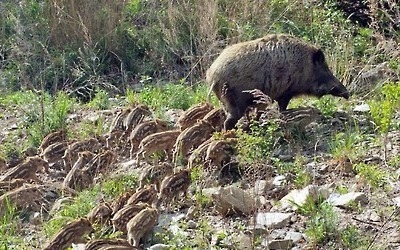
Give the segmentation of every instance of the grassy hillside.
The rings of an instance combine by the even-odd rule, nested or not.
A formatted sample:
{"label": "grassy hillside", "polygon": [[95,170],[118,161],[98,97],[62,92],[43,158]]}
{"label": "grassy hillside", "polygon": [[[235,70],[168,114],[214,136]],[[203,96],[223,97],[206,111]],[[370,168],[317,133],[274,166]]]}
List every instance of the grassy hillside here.
{"label": "grassy hillside", "polygon": [[[312,106],[322,112],[322,118],[305,131],[294,130],[288,132],[277,117],[264,122],[249,123],[246,131],[236,130],[237,141],[232,152],[236,161],[242,187],[249,185],[251,190],[257,180],[275,181],[275,177],[284,176],[284,181],[265,195],[267,201],[259,211],[267,211],[291,190],[304,188],[311,184],[322,186],[337,194],[345,194],[354,191],[364,192],[369,198],[368,204],[353,203],[341,211],[320,197],[301,205],[287,228],[303,233],[307,237],[298,243],[298,248],[317,249],[388,249],[399,245],[385,238],[398,233],[398,207],[392,199],[397,197],[400,160],[398,134],[400,126],[400,31],[398,22],[400,7],[395,0],[359,1],[352,6],[347,0],[306,1],[294,0],[247,1],[239,0],[179,0],[175,1],[107,0],[95,1],[27,0],[0,2],[0,124],[0,157],[10,164],[25,158],[28,153],[37,149],[45,135],[56,130],[66,130],[69,140],[82,140],[107,134],[112,118],[123,108],[139,103],[147,105],[155,118],[168,119],[196,104],[206,101],[208,88],[204,80],[206,71],[222,49],[228,45],[260,37],[269,33],[288,33],[323,48],[330,68],[352,93],[349,101],[327,96],[320,99],[304,97],[293,100],[289,107]],[[138,174],[129,172],[125,175],[101,175],[95,185],[71,196],[57,192],[57,199],[69,198],[50,214],[48,210],[54,201],[47,197],[47,202],[38,213],[17,209],[5,199],[0,207],[0,249],[38,249],[67,222],[84,215],[100,201],[111,201],[127,190],[138,188]],[[237,233],[244,233],[251,239],[252,249],[264,249],[263,239],[275,234],[274,230],[258,232],[252,226],[253,216],[216,217],[213,209],[214,201],[203,193],[203,188],[209,187],[210,172],[197,165],[192,172],[189,199],[196,211],[193,219],[179,223],[182,235],[161,231],[154,234],[151,243],[169,243],[171,249],[224,249],[225,240],[235,238]],[[118,238],[122,234],[97,225],[92,238]],[[62,177],[43,174],[39,176],[51,184],[62,182]],[[117,168],[130,159],[117,149]],[[372,222],[363,216],[372,212],[380,219]],[[361,104],[368,105],[369,110],[357,110]],[[218,108],[218,101],[213,97],[212,104]],[[215,132],[214,138],[221,139],[223,135]],[[196,224],[195,230],[191,230],[193,220]],[[155,154],[153,159],[158,160],[161,155]],[[53,173],[59,170],[52,166]]]}

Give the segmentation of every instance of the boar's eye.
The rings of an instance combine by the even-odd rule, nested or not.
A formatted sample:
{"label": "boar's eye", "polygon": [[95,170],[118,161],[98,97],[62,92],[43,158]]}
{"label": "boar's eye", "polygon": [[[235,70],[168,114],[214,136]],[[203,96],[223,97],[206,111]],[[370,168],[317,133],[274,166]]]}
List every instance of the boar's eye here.
{"label": "boar's eye", "polygon": [[323,64],[325,62],[325,58],[323,53],[321,49],[318,49],[318,50],[314,52],[312,59],[314,64],[316,65],[317,64]]}

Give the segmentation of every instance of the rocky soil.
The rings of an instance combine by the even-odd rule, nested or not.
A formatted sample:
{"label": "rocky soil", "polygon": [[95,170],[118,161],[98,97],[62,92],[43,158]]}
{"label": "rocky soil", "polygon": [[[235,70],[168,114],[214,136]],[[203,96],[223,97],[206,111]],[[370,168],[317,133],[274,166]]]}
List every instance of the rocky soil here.
{"label": "rocky soil", "polygon": [[[52,212],[65,200],[75,196],[80,190],[100,184],[103,179],[134,173],[139,177],[150,168],[167,163],[161,172],[147,179],[160,182],[160,187],[133,203],[146,203],[157,208],[156,223],[138,218],[135,213],[124,219],[130,222],[131,227],[126,234],[121,234],[119,242],[109,242],[102,245],[121,245],[121,249],[172,249],[185,246],[190,249],[347,249],[339,232],[353,227],[359,238],[363,238],[361,249],[400,249],[398,214],[400,182],[397,167],[399,163],[400,131],[390,130],[385,140],[379,135],[370,119],[368,105],[354,102],[348,111],[337,111],[331,116],[295,110],[284,117],[278,115],[272,118],[285,121],[279,124],[283,133],[275,141],[271,154],[271,160],[246,164],[239,163],[235,149],[235,134],[224,133],[217,138],[225,143],[204,147],[207,153],[203,157],[195,149],[210,138],[212,134],[192,135],[175,146],[176,138],[169,138],[173,143],[164,143],[160,136],[154,145],[165,145],[154,152],[159,156],[166,150],[167,157],[136,157],[137,152],[153,152],[151,148],[144,146],[133,150],[134,154],[130,155],[131,148],[126,123],[115,120],[123,111],[121,107],[105,111],[79,110],[69,115],[68,126],[78,128],[82,122],[96,123],[100,119],[104,120],[104,126],[111,127],[109,132],[96,139],[101,146],[86,148],[93,153],[91,160],[66,172],[62,156],[73,141],[61,139],[67,144],[49,153],[48,169],[21,168],[22,159],[2,164],[1,176],[17,176],[2,182],[0,201],[8,199],[15,203],[19,211],[24,211],[19,234],[30,243],[32,249],[42,249],[51,239],[44,238],[42,221],[51,219]],[[315,243],[309,233],[311,220],[325,220],[306,213],[310,200],[317,204],[331,204],[332,228],[321,242]],[[126,191],[125,201],[104,200],[111,211],[97,214],[91,222],[98,224],[101,217],[103,227],[111,227],[114,215],[125,206],[128,198],[147,187],[144,183],[142,189]],[[9,133],[18,128],[23,117],[18,117],[16,110],[1,107],[3,115],[2,121],[1,140]],[[166,112],[169,122],[174,125],[169,130],[180,130],[178,119],[186,114],[180,110]],[[178,173],[186,168],[191,172],[201,170],[202,175],[188,179],[179,176],[171,182],[171,172]],[[145,112],[128,121],[136,126],[153,119],[152,115]],[[45,156],[40,150],[31,149],[26,151],[26,157]],[[74,249],[89,249],[87,245],[70,238]],[[360,140],[335,136],[355,132],[364,139]],[[358,166],[376,166],[376,170],[366,174]],[[138,248],[134,248],[124,240],[136,238],[137,243]],[[99,234],[89,232],[86,240],[97,238]],[[309,180],[300,182],[298,177],[301,173]],[[285,166],[298,168],[302,171],[285,170]],[[189,147],[182,155],[176,154],[185,146]],[[191,157],[199,159],[188,168]],[[140,221],[139,229],[135,229],[135,219]],[[77,235],[87,232],[77,227]],[[261,122],[268,122],[265,115],[261,115]],[[25,138],[23,134],[15,143],[20,143]],[[100,157],[107,151],[111,152],[110,156]],[[73,181],[65,182],[69,173]],[[2,215],[6,210],[3,204],[0,209]],[[173,166],[172,172],[167,171],[168,166]],[[18,173],[10,175],[11,169]],[[339,152],[331,151],[335,146]],[[397,115],[394,124],[399,122]],[[73,165],[80,161],[76,158]],[[11,245],[8,249],[17,249]],[[371,179],[379,181],[374,184]]]}

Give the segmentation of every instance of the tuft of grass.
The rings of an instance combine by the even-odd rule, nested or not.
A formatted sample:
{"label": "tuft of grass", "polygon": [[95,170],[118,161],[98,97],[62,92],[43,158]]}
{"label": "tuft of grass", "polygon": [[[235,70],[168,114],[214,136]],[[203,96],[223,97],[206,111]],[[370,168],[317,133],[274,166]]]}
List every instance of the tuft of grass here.
{"label": "tuft of grass", "polygon": [[362,145],[361,142],[365,139],[361,132],[352,129],[348,129],[344,132],[340,132],[334,135],[331,141],[329,141],[329,150],[333,157],[337,159],[344,159],[349,158],[347,159],[353,160],[357,159],[361,155],[362,155],[365,149]]}
{"label": "tuft of grass", "polygon": [[356,226],[352,225],[348,225],[343,229],[340,230],[340,236],[342,245],[347,249],[366,249],[370,241],[370,239],[361,231]]}
{"label": "tuft of grass", "polygon": [[98,202],[101,198],[110,199],[114,198],[128,189],[133,188],[137,186],[137,175],[124,175],[113,179],[107,180],[97,185],[90,189],[84,190],[77,195],[72,203],[68,204],[59,211],[53,215],[51,219],[44,224],[44,229],[47,236],[53,235],[61,229],[68,222],[80,217],[85,217],[87,214]]}
{"label": "tuft of grass", "polygon": [[370,100],[368,103],[370,107],[370,111],[371,117],[377,126],[378,131],[384,134],[388,133],[391,126],[395,111],[400,108],[400,82],[396,83],[389,83],[382,86],[380,90],[378,90],[376,95],[374,99]]}
{"label": "tuft of grass", "polygon": [[339,237],[338,220],[338,216],[335,211],[333,206],[326,202],[321,198],[314,200],[310,197],[309,197],[304,205],[300,206],[298,211],[302,214],[308,217],[306,224],[306,229],[305,234],[309,237],[311,245],[316,246],[320,244],[324,244],[329,242],[330,244],[338,242]]}
{"label": "tuft of grass", "polygon": [[282,161],[276,158],[272,159],[275,167],[277,168],[277,172],[282,175],[284,175],[293,176],[294,178],[293,182],[294,182],[296,188],[301,188],[306,186],[312,183],[313,179],[313,177],[310,173],[304,166],[304,158],[300,156],[297,156],[293,162],[288,162]]}
{"label": "tuft of grass", "polygon": [[93,99],[88,103],[86,104],[90,107],[95,109],[104,110],[109,109],[111,104],[110,102],[108,93],[104,90],[102,89],[98,89]]}
{"label": "tuft of grass", "polygon": [[272,121],[268,125],[264,124],[260,124],[257,122],[253,121],[250,126],[250,133],[247,133],[240,129],[237,132],[238,143],[235,146],[236,151],[239,162],[245,164],[249,164],[266,161],[270,160],[272,150],[274,145],[277,140],[276,138],[280,138],[280,133],[279,126],[278,122]]}
{"label": "tuft of grass", "polygon": [[387,182],[389,175],[389,173],[388,173],[382,169],[381,169],[376,165],[372,165],[364,163],[358,163],[353,166],[359,176],[368,184],[374,189],[382,188],[386,188],[388,183]]}
{"label": "tuft of grass", "polygon": [[[128,103],[142,103],[154,109],[159,114],[163,112],[168,109],[180,109],[185,110],[192,106],[201,102],[205,102],[207,99],[208,86],[204,84],[200,84],[195,86],[190,86],[182,82],[180,83],[168,83],[163,85],[157,86],[151,85],[147,85],[142,89],[138,92],[128,89],[126,96]],[[216,98],[212,98],[213,103],[217,103]]]}
{"label": "tuft of grass", "polygon": [[[161,109],[165,108],[174,109],[181,109],[185,110],[194,104],[198,103],[205,100],[199,93],[198,89],[194,89],[189,86],[187,86],[180,84],[167,84],[161,87],[148,87],[144,89],[141,93],[141,98],[138,100],[147,104],[152,107]],[[155,100],[154,96],[158,96],[160,100]]]}

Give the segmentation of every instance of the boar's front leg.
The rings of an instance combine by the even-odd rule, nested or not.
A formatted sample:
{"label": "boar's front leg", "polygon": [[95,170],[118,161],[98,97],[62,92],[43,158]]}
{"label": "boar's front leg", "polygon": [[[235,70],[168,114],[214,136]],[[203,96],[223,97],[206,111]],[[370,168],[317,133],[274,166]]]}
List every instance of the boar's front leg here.
{"label": "boar's front leg", "polygon": [[278,101],[279,111],[284,111],[286,110],[289,103],[291,99],[291,96],[289,95],[285,95],[283,96],[282,96],[276,99],[277,103]]}

